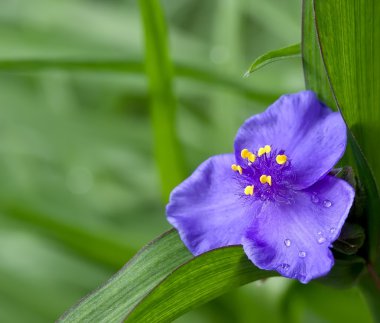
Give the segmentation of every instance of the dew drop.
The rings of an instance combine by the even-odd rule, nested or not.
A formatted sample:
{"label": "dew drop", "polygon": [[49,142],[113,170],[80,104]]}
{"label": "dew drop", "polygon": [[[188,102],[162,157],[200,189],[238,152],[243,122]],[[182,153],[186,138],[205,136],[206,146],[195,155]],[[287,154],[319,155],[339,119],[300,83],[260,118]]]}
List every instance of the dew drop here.
{"label": "dew drop", "polygon": [[319,237],[318,242],[320,244],[322,244],[327,240],[323,237]]}
{"label": "dew drop", "polygon": [[311,197],[311,201],[316,204],[319,203],[319,199],[317,195],[315,194],[314,193]]}
{"label": "dew drop", "polygon": [[306,278],[306,276],[301,274],[299,276],[298,274],[298,278],[300,281],[304,281]]}
{"label": "dew drop", "polygon": [[330,200],[324,200],[323,205],[323,206],[327,208],[331,207],[332,203]]}
{"label": "dew drop", "polygon": [[305,258],[306,256],[306,252],[304,251],[300,251],[299,254],[300,259],[301,258]]}
{"label": "dew drop", "polygon": [[290,247],[291,243],[291,240],[287,239],[286,240],[285,238],[284,243],[286,247]]}
{"label": "dew drop", "polygon": [[320,231],[319,230],[318,235],[322,235],[322,232]]}
{"label": "dew drop", "polygon": [[331,228],[330,231],[331,235],[332,234],[337,230],[335,228]]}

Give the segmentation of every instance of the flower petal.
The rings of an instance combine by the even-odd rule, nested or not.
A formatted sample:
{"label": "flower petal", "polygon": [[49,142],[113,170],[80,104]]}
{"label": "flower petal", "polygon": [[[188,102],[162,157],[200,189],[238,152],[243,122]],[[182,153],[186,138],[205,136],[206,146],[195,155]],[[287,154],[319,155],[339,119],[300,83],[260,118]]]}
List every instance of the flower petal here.
{"label": "flower petal", "polygon": [[346,126],[340,114],[331,110],[320,102],[312,91],[303,91],[292,95],[284,95],[270,106],[266,111],[247,120],[238,131],[235,141],[235,154],[237,162],[241,164],[243,162],[239,152],[246,147],[249,151],[255,151],[267,144],[279,150],[283,149],[291,161],[296,176],[294,186],[295,190],[307,188],[330,171],[344,153],[346,144]]}
{"label": "flower petal", "polygon": [[337,239],[352,204],[354,196],[354,191],[350,185],[339,179],[328,175],[307,190],[296,192],[294,201],[292,205],[269,203],[264,205],[259,216],[255,219],[243,240],[243,246],[247,255],[255,265],[262,269],[278,271],[283,276],[297,279],[303,283],[307,283],[312,279],[322,276],[328,273],[333,265],[334,259],[329,247],[332,242]]}
{"label": "flower petal", "polygon": [[193,254],[197,255],[212,249],[225,246],[241,244],[242,239],[253,218],[253,215],[248,216],[247,211],[254,212],[255,207],[249,204],[250,209],[247,209],[247,204],[241,196],[241,187],[236,178],[240,174],[231,170],[231,164],[235,161],[234,154],[225,154],[212,157],[200,165],[189,178],[174,189],[170,197],[170,201],[167,207],[167,214],[168,220],[179,232],[181,239]]}

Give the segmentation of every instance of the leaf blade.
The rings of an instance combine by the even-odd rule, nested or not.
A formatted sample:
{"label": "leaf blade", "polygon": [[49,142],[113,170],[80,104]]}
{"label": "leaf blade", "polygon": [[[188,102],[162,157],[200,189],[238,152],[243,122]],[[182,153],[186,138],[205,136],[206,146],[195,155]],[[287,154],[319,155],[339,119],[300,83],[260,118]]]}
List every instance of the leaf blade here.
{"label": "leaf blade", "polygon": [[141,300],[126,318],[126,322],[170,322],[191,308],[198,306],[234,288],[245,284],[249,282],[279,275],[273,272],[260,270],[251,263],[244,253],[241,246],[233,246],[217,249],[203,254],[190,260],[185,264],[178,268],[161,283],[157,286],[145,297]]}
{"label": "leaf blade", "polygon": [[185,164],[176,129],[176,115],[177,103],[173,88],[173,80],[174,70],[170,55],[168,46],[166,25],[162,9],[158,0],[139,0],[139,5],[145,37],[145,65],[148,78],[150,93],[150,111],[153,129],[155,157],[161,181],[162,192],[164,202],[168,201],[171,190],[185,178],[187,171]]}
{"label": "leaf blade", "polygon": [[[95,321],[118,322],[128,316],[128,321],[138,321],[149,314],[149,322],[168,320],[173,319],[191,308],[214,298],[230,289],[252,281],[278,275],[273,272],[263,271],[254,266],[246,257],[240,245],[212,250],[197,257],[193,257],[183,244],[175,230],[170,230],[146,246],[117,273],[103,285],[83,299],[77,304],[62,315],[58,322],[72,322]],[[169,302],[167,295],[178,296]],[[190,278],[193,284],[187,284]],[[187,288],[178,290],[178,286]],[[153,301],[154,308],[150,307]],[[145,311],[148,306],[150,311]]]}
{"label": "leaf blade", "polygon": [[301,44],[297,43],[289,46],[274,50],[268,52],[260,56],[252,63],[247,71],[244,76],[247,77],[254,72],[264,67],[265,66],[274,62],[291,58],[301,58]]}
{"label": "leaf blade", "polygon": [[[140,299],[148,291],[164,278],[171,271],[184,262],[192,258],[192,256],[185,247],[174,230],[170,230],[146,246],[134,257],[117,273],[102,286],[87,296],[76,305],[63,314],[59,321],[64,322],[99,321],[105,320],[110,322],[119,321],[126,316],[129,311]],[[161,261],[164,257],[165,262]]]}
{"label": "leaf blade", "polygon": [[[369,206],[368,219],[369,260],[376,264],[380,271],[380,219],[378,215],[380,211],[380,203],[378,186],[380,182],[380,166],[378,162],[377,145],[377,136],[374,136],[374,126],[380,122],[380,112],[377,107],[380,100],[380,64],[377,59],[376,53],[380,53],[380,31],[374,26],[380,23],[380,19],[377,14],[380,9],[380,4],[376,1],[348,2],[342,1],[326,2],[313,0],[316,32],[322,58],[332,93],[337,105],[343,116],[350,131],[349,136],[361,179],[367,190]],[[340,30],[332,38],[331,34],[336,30]],[[345,28],[338,28],[345,25]]]}

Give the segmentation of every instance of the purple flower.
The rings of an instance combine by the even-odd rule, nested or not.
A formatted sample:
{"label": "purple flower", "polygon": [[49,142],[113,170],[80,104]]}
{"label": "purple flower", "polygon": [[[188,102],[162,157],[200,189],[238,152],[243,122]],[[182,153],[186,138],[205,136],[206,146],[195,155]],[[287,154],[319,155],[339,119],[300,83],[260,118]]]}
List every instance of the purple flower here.
{"label": "purple flower", "polygon": [[200,165],[190,177],[173,190],[167,209],[168,220],[178,231],[184,243],[195,256],[215,248],[242,244],[247,257],[258,267],[267,270],[275,270],[285,277],[294,278],[304,283],[328,273],[334,263],[333,255],[329,248],[332,242],[337,239],[354,199],[354,190],[344,181],[328,174],[344,153],[346,144],[346,126],[339,112],[333,112],[319,101],[312,91],[304,91],[295,94],[283,96],[262,113],[247,120],[238,131],[235,141],[235,154],[218,155],[210,158]]}

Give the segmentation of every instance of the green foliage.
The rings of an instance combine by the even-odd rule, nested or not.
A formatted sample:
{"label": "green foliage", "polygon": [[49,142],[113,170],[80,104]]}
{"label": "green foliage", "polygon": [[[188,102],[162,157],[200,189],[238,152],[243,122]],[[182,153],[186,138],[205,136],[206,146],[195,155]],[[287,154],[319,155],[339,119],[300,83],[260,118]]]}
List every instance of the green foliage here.
{"label": "green foliage", "polygon": [[[303,56],[306,85],[318,93],[328,104],[332,104],[340,110],[348,126],[348,135],[351,146],[351,160],[356,160],[356,169],[366,193],[366,202],[365,213],[367,232],[366,250],[364,254],[367,263],[366,270],[360,275],[360,284],[371,305],[375,319],[379,320],[379,297],[380,281],[379,277],[380,269],[380,204],[378,189],[379,177],[378,171],[379,163],[375,152],[377,147],[376,136],[373,130],[380,121],[380,115],[377,107],[380,101],[380,65],[376,57],[380,49],[380,33],[375,27],[379,22],[378,12],[380,8],[378,1],[359,1],[357,2],[304,0],[303,36]],[[348,250],[344,247],[346,255]]]}
{"label": "green foliage", "polygon": [[[85,59],[79,59],[50,58],[46,59],[8,59],[0,60],[0,71],[13,72],[27,72],[56,71],[85,72],[102,73],[135,74],[140,75],[144,74],[144,66],[143,62],[138,60],[116,59],[107,59],[105,58],[96,60],[91,58]],[[204,84],[211,87],[224,88],[235,92],[245,98],[262,103],[266,104],[276,99],[281,93],[272,93],[268,91],[255,89],[240,81],[227,76],[226,75],[201,66],[191,65],[184,63],[174,63],[174,68],[176,77],[182,79]]]}
{"label": "green foliage", "polygon": [[181,149],[178,140],[178,135],[176,129],[176,112],[177,104],[173,89],[173,69],[167,41],[167,33],[165,20],[159,0],[139,0],[145,38],[145,62],[147,75],[149,80],[151,116],[153,129],[155,153],[162,184],[161,183],[164,201],[168,202],[170,191],[184,179],[187,171]]}
{"label": "green foliage", "polygon": [[[3,0],[0,12],[0,35],[2,46],[0,57],[0,178],[0,259],[0,322],[52,322],[65,310],[107,279],[143,245],[169,227],[165,219],[161,193],[162,189],[156,168],[150,102],[152,90],[145,73],[144,56],[144,33],[137,5],[135,1],[41,0]],[[255,77],[243,80],[240,75],[255,57],[268,50],[299,42],[299,2],[231,0],[215,1],[182,0],[163,2],[170,43],[165,32],[158,36],[163,43],[155,51],[169,49],[172,62],[155,68],[163,68],[172,80],[171,96],[176,98],[176,119],[168,126],[175,128],[188,170],[193,169],[209,155],[231,151],[235,131],[247,117],[262,110],[282,93],[293,92],[303,89],[302,72],[298,60],[291,60],[257,71]],[[294,285],[280,277],[246,286],[186,314],[177,322],[235,322],[260,321],[283,322],[287,291]],[[346,300],[344,293],[337,293],[328,301],[337,306],[323,307],[318,312],[313,308],[321,294],[310,284],[305,302],[296,302],[290,316],[292,322],[305,321],[305,316],[298,316],[298,312],[306,313],[308,321],[333,320],[348,309],[339,305]],[[136,315],[153,300],[160,300],[155,309],[157,313],[167,306],[160,297],[163,288],[170,293],[170,276],[136,308]],[[349,308],[366,322],[369,315],[354,289]],[[188,309],[212,297],[203,295],[188,299]],[[189,257],[181,245],[181,254],[173,256],[173,267],[180,256]],[[240,251],[234,250],[227,258],[238,261]],[[80,306],[93,306],[90,295]],[[140,300],[127,300],[118,309],[124,311],[124,306]],[[121,301],[127,294],[118,293],[113,300]],[[114,276],[104,290],[118,281]],[[176,304],[176,315],[185,310]],[[180,279],[179,269],[172,278]],[[221,292],[213,288],[213,297]],[[169,266],[168,260],[157,265]],[[128,282],[119,281],[120,285],[127,286]],[[243,283],[235,280],[234,286]],[[147,287],[144,280],[141,290]]]}
{"label": "green foliage", "polygon": [[179,266],[191,259],[192,255],[186,249],[174,230],[168,232],[149,244],[142,250],[104,285],[89,295],[77,305],[63,316],[59,321],[66,322],[101,321],[114,322],[121,321],[144,297],[148,292],[161,283],[163,279]]}
{"label": "green foliage", "polygon": [[[378,192],[378,186],[380,182],[380,166],[376,149],[378,145],[376,137],[376,130],[380,121],[380,111],[378,107],[380,100],[380,63],[377,58],[380,52],[380,30],[374,26],[379,26],[380,20],[379,15],[380,5],[377,0],[354,2],[341,1],[327,2],[316,1],[314,5],[315,15],[315,24],[318,36],[319,45],[334,98],[346,121],[351,133],[352,139],[360,148],[363,156],[357,157],[361,155],[358,149],[354,152],[357,159],[364,159],[368,161],[368,166],[366,170],[359,169],[363,183],[367,186],[369,197],[369,205],[370,209],[368,213],[369,223],[368,227],[370,252],[370,259],[374,262],[380,258],[380,219],[378,215],[380,211],[380,204]],[[365,163],[361,160],[357,163],[361,165]],[[375,181],[370,180],[374,174]],[[339,27],[339,34],[335,33]]]}
{"label": "green foliage", "polygon": [[297,43],[286,47],[271,51],[260,56],[256,59],[254,61],[251,65],[248,70],[244,75],[248,77],[252,73],[269,64],[278,61],[291,58],[301,58],[301,44]]}
{"label": "green foliage", "polygon": [[190,308],[202,304],[231,289],[254,280],[266,278],[275,275],[274,273],[260,270],[252,265],[245,255],[241,247],[231,247],[218,249],[193,258],[181,241],[176,231],[171,230],[144,248],[121,270],[104,285],[81,301],[78,305],[67,312],[59,321],[66,322],[98,321],[117,322],[127,316],[127,321],[135,322],[142,321],[158,322],[171,321]]}

